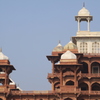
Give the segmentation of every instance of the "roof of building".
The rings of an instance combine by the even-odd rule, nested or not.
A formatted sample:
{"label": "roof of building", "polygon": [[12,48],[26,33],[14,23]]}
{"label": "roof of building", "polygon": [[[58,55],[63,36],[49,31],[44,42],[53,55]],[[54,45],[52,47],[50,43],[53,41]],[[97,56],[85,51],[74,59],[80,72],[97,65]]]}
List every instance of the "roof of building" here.
{"label": "roof of building", "polygon": [[77,49],[77,47],[71,40],[69,43],[64,46],[64,50]]}
{"label": "roof of building", "polygon": [[84,7],[80,10],[79,9],[78,16],[90,16],[90,12]]}
{"label": "roof of building", "polygon": [[53,52],[58,52],[63,50],[63,46],[59,43],[53,50]]}
{"label": "roof of building", "polygon": [[70,51],[69,50],[67,51],[63,54],[61,55],[61,59],[77,59],[76,55]]}
{"label": "roof of building", "polygon": [[0,60],[8,60],[9,58],[2,53],[2,49],[0,49]]}

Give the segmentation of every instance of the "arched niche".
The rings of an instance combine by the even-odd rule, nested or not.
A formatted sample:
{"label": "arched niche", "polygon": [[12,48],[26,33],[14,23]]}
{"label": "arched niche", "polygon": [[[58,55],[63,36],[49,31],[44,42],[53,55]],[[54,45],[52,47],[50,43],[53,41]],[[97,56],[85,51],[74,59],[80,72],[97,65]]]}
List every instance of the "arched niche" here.
{"label": "arched niche", "polygon": [[93,83],[91,86],[91,90],[94,91],[100,91],[100,84],[98,83]]}
{"label": "arched niche", "polygon": [[70,98],[65,98],[67,99],[63,99],[66,100],[74,100]]}
{"label": "arched niche", "polygon": [[65,85],[71,86],[69,85],[74,85],[74,82],[70,80],[71,81],[67,81]]}
{"label": "arched niche", "polygon": [[81,72],[82,70],[82,73],[88,73],[88,64],[85,62],[80,63],[83,65]]}
{"label": "arched niche", "polygon": [[54,86],[55,90],[60,89],[60,82],[58,82],[54,84]]}
{"label": "arched niche", "polygon": [[63,73],[70,72],[74,73],[74,69],[73,71],[71,68],[67,68],[63,70]]}
{"label": "arched niche", "polygon": [[83,82],[79,84],[79,89],[80,87],[82,91],[84,91],[88,90],[88,85],[85,83]]}
{"label": "arched niche", "polygon": [[97,62],[93,62],[91,65],[91,73],[96,74],[96,73],[100,73],[100,64]]}
{"label": "arched niche", "polygon": [[39,99],[42,100],[44,99]]}

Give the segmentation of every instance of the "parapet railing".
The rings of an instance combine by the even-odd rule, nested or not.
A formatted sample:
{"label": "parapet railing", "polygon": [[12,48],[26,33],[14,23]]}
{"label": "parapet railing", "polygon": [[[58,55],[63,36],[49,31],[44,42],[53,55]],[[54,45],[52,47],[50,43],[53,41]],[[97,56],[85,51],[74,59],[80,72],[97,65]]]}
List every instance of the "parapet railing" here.
{"label": "parapet railing", "polygon": [[93,90],[89,91],[87,90],[85,91],[81,90],[76,88],[77,89],[70,89],[72,90],[67,89],[63,90],[62,88],[62,91],[11,91],[11,94],[14,95],[42,95],[40,94],[44,95],[53,94],[60,92],[65,93],[63,92],[68,93],[78,93],[84,95],[100,95],[100,91],[91,91]]}
{"label": "parapet railing", "polygon": [[83,55],[87,55],[96,56],[100,56],[100,53],[83,53]]}
{"label": "parapet railing", "polygon": [[81,91],[80,93],[84,95],[100,95],[100,91]]}
{"label": "parapet railing", "polygon": [[53,93],[53,91],[11,91],[11,94],[15,95],[16,93],[16,95],[19,94],[17,95],[22,94],[44,94]]}

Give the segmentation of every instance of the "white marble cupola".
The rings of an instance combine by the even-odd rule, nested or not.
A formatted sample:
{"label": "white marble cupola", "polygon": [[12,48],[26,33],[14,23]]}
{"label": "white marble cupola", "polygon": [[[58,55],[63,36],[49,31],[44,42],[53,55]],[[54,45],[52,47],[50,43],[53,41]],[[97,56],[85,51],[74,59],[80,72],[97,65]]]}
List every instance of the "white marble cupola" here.
{"label": "white marble cupola", "polygon": [[[81,53],[87,54],[88,53],[96,54],[100,53],[100,32],[91,32],[90,29],[90,21],[92,21],[93,17],[92,15],[91,17],[89,10],[88,10],[83,6],[84,7],[80,10],[79,11],[77,16],[75,16],[75,20],[78,21],[78,30],[76,34],[76,36],[72,37],[72,39],[73,43],[77,45],[78,49],[78,52]],[[80,30],[80,22],[82,21],[86,21],[87,23],[87,30],[83,31]]]}
{"label": "white marble cupola", "polygon": [[86,21],[87,23],[87,31],[90,31],[90,21],[92,21],[93,17],[91,16],[89,11],[85,8],[85,5],[82,6],[84,7],[80,10],[79,11],[77,16],[75,16],[75,19],[78,23],[78,31],[82,31],[80,29],[80,24],[82,21]]}

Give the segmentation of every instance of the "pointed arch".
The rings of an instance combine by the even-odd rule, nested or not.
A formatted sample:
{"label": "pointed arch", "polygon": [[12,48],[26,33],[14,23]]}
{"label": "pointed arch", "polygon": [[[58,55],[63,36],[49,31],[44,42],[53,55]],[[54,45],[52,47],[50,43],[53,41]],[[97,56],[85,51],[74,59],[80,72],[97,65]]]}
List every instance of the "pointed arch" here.
{"label": "pointed arch", "polygon": [[88,64],[85,62],[80,63],[83,65],[82,69],[82,73],[88,73]]}
{"label": "pointed arch", "polygon": [[74,85],[74,82],[70,80],[71,81],[67,81],[65,85]]}
{"label": "pointed arch", "polygon": [[91,90],[94,91],[100,91],[100,84],[98,83],[93,83],[91,86]]}
{"label": "pointed arch", "polygon": [[63,73],[70,72],[75,73],[73,72],[75,71],[70,68],[65,68],[67,69],[63,70]]}
{"label": "pointed arch", "polygon": [[84,91],[88,90],[88,85],[85,83],[83,82],[79,84],[79,88],[82,88],[80,89]]}
{"label": "pointed arch", "polygon": [[100,73],[100,64],[97,62],[93,62],[91,65],[91,73],[95,73],[96,75],[96,73]]}
{"label": "pointed arch", "polygon": [[58,82],[54,84],[55,91],[57,89],[60,89],[60,82]]}
{"label": "pointed arch", "polygon": [[3,71],[0,67],[0,72],[2,72]]}
{"label": "pointed arch", "polygon": [[70,98],[65,98],[67,99],[63,99],[66,100],[73,100]]}

